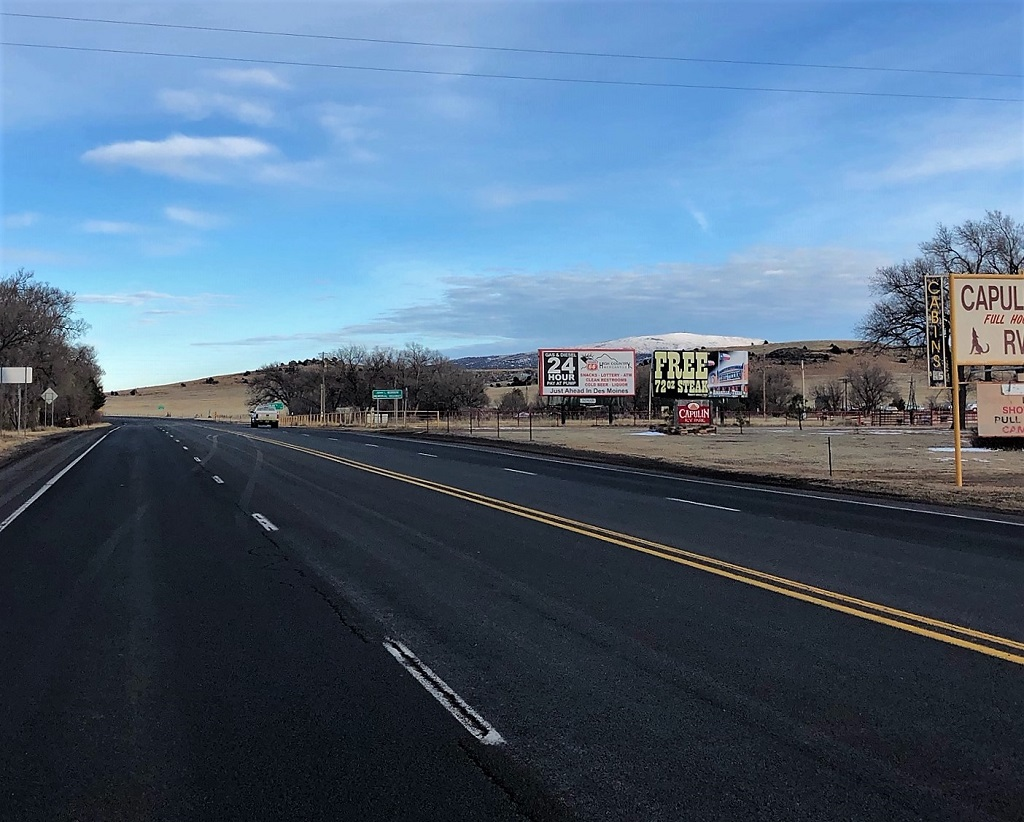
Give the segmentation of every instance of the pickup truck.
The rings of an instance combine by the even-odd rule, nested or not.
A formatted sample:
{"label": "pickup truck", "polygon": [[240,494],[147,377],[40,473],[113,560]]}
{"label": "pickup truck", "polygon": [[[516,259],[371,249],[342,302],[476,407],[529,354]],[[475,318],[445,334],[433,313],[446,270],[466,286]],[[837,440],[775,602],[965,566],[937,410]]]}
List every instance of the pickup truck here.
{"label": "pickup truck", "polygon": [[257,406],[250,411],[250,426],[255,429],[261,425],[267,425],[273,428],[278,428],[280,411],[273,405],[266,404]]}

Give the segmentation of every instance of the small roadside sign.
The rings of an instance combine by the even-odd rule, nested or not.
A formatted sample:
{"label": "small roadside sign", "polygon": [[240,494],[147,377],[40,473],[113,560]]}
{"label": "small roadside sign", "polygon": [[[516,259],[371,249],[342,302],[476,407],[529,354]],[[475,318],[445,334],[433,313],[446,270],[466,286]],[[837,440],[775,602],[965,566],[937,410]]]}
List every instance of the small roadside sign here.
{"label": "small roadside sign", "polygon": [[404,396],[404,389],[374,389],[372,392],[372,399],[376,400],[380,399],[385,400],[393,400],[402,399]]}
{"label": "small roadside sign", "polygon": [[58,394],[50,387],[49,387],[42,393],[42,397],[47,405],[53,404],[54,400],[58,398]]}
{"label": "small roadside sign", "polygon": [[579,399],[579,402],[584,405],[597,405],[597,399],[592,397],[584,397]]}

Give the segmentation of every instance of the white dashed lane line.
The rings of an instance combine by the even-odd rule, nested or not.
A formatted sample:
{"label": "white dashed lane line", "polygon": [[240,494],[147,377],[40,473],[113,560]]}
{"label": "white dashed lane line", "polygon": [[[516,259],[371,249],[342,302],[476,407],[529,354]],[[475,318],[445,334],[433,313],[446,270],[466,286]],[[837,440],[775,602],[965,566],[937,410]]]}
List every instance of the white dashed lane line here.
{"label": "white dashed lane line", "polygon": [[263,515],[259,513],[253,513],[252,518],[256,520],[267,532],[279,531],[279,528]]}
{"label": "white dashed lane line", "polygon": [[704,507],[733,512],[740,512],[740,509],[688,500],[677,498],[667,497],[666,500]]}
{"label": "white dashed lane line", "polygon": [[505,741],[502,736],[449,686],[417,657],[407,646],[397,640],[389,638],[382,642],[386,650],[444,707],[476,738],[485,745],[501,745]]}
{"label": "white dashed lane line", "polygon": [[363,444],[367,447],[375,448],[379,448],[380,446],[375,444],[365,443]]}
{"label": "white dashed lane line", "polygon": [[504,471],[532,476],[537,476],[537,473],[517,469],[509,468],[503,468]]}
{"label": "white dashed lane line", "polygon": [[187,446],[183,446],[183,450],[189,450]]}
{"label": "white dashed lane line", "polygon": [[193,458],[195,462],[199,463],[201,461],[200,457],[196,456],[193,457]]}
{"label": "white dashed lane line", "polygon": [[214,474],[212,478],[215,483],[220,484],[224,484],[224,482],[219,476],[215,475]]}
{"label": "white dashed lane line", "polygon": [[431,458],[437,458],[437,455],[424,452],[419,452],[418,451],[419,455]]}

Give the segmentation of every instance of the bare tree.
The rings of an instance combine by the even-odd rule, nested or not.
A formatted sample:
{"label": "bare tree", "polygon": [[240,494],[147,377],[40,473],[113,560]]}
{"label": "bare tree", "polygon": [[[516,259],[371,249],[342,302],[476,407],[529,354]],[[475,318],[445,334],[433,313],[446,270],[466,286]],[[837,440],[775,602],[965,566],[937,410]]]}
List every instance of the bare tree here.
{"label": "bare tree", "polygon": [[[34,384],[25,389],[26,420],[42,419],[41,385],[51,387],[60,395],[53,410],[55,419],[72,424],[90,421],[106,400],[101,385],[101,370],[93,347],[77,344],[77,339],[89,326],[74,314],[75,304],[74,295],[51,285],[34,281],[34,272],[19,269],[15,274],[0,279],[0,364],[29,366],[33,368]],[[14,416],[13,393],[0,389],[0,425],[10,425]]]}
{"label": "bare tree", "polygon": [[818,385],[813,390],[814,407],[832,414],[842,410],[844,398],[844,387],[842,381],[834,379]]}
{"label": "bare tree", "polygon": [[526,410],[528,405],[524,394],[521,389],[516,388],[503,396],[498,406],[498,410],[503,413],[518,413]]}
{"label": "bare tree", "polygon": [[[989,273],[1003,275],[1017,275],[1024,265],[1024,225],[997,211],[988,211],[982,220],[970,220],[951,228],[939,224],[933,237],[920,245],[921,257],[877,269],[870,282],[872,292],[878,298],[856,330],[864,339],[878,346],[895,345],[912,349],[916,358],[924,356],[925,326],[924,274],[968,274]],[[968,369],[960,366],[959,375],[961,382],[959,400],[962,425],[965,421]],[[991,378],[991,369],[986,369],[986,378]]]}
{"label": "bare tree", "polygon": [[894,378],[892,372],[888,369],[876,363],[862,361],[848,368],[845,376],[849,383],[851,393],[854,404],[860,409],[868,413],[878,410],[893,394]]}
{"label": "bare tree", "polygon": [[770,365],[763,369],[750,368],[749,395],[754,404],[759,408],[763,403],[765,412],[776,414],[784,412],[794,394],[795,390],[792,377],[786,369],[779,365]]}

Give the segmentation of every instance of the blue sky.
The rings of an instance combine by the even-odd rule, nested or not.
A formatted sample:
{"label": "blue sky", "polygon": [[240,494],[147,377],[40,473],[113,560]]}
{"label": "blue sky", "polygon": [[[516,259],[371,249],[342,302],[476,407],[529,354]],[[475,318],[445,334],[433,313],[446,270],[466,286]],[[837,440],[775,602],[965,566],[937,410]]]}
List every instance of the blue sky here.
{"label": "blue sky", "polygon": [[[389,40],[717,60],[710,62],[524,53],[2,17],[4,42],[244,58],[235,62],[4,46],[3,51],[3,273],[32,268],[40,279],[75,292],[111,389],[202,377],[330,351],[348,343],[398,346],[414,340],[455,356],[585,343],[629,335],[683,331],[785,340],[850,337],[871,301],[866,281],[877,266],[913,255],[939,222],[954,224],[993,209],[1024,219],[1024,104],[924,97],[1022,98],[1024,18],[1020,2],[412,3],[360,2],[8,2],[3,11]],[[637,85],[480,78],[469,73],[629,82]],[[753,65],[736,61],[877,67],[918,71],[880,71]],[[402,72],[297,66],[296,62],[413,70]],[[724,86],[848,92],[819,94],[728,89]],[[1013,75],[1004,77],[925,73],[920,70]]]}

